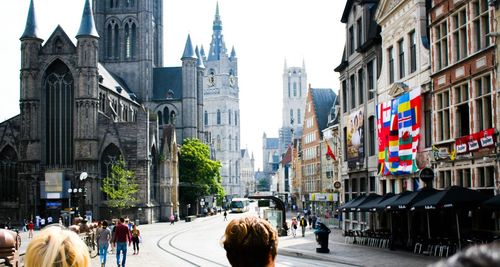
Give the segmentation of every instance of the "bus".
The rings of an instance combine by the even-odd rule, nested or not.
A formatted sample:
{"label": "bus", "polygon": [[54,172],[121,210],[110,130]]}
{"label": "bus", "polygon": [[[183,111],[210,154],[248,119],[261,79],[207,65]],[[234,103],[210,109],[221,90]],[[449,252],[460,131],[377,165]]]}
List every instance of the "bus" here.
{"label": "bus", "polygon": [[233,198],[230,203],[230,208],[232,212],[245,212],[249,211],[249,205],[250,203],[248,198]]}

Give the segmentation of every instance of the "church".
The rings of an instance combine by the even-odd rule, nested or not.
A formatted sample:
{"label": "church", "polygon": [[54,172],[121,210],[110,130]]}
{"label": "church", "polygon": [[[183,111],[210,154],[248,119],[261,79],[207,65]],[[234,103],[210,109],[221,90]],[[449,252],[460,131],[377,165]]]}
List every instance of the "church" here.
{"label": "church", "polygon": [[188,35],[183,54],[178,56],[183,64],[178,67],[163,67],[163,0],[144,1],[130,0],[85,1],[75,44],[69,36],[76,33],[66,33],[59,25],[45,41],[39,33],[36,0],[31,0],[25,28],[20,38],[21,56],[20,85],[20,114],[0,123],[0,221],[32,219],[36,216],[57,218],[70,211],[100,219],[118,217],[117,211],[107,207],[107,196],[101,191],[102,179],[108,176],[114,163],[122,156],[128,168],[134,172],[139,187],[136,206],[123,211],[123,215],[148,223],[167,220],[171,213],[179,213],[178,192],[178,149],[185,138],[197,138],[208,143],[203,126],[203,88],[205,67]]}

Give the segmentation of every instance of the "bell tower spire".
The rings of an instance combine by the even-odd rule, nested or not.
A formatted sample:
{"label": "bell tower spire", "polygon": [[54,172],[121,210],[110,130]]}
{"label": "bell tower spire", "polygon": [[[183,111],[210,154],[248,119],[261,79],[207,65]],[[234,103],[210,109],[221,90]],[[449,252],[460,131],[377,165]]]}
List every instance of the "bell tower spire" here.
{"label": "bell tower spire", "polygon": [[210,46],[209,54],[208,57],[208,61],[220,60],[221,59],[221,55],[227,55],[227,51],[223,37],[222,30],[222,22],[220,18],[218,1],[217,3],[215,15],[215,18],[213,22],[213,29],[212,40]]}

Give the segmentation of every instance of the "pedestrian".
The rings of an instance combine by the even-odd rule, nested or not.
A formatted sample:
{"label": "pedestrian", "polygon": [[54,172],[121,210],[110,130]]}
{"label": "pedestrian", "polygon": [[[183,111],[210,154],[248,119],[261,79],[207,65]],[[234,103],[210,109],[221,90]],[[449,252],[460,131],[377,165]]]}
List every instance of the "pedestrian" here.
{"label": "pedestrian", "polygon": [[305,216],[301,216],[300,223],[301,228],[302,232],[302,237],[306,236],[305,235],[305,231],[307,226],[307,220],[303,217]]}
{"label": "pedestrian", "polygon": [[47,219],[47,224],[52,224],[53,220],[52,216],[49,216]]}
{"label": "pedestrian", "polygon": [[317,217],[315,213],[313,213],[311,220],[311,228],[316,229],[316,225]]}
{"label": "pedestrian", "polygon": [[[111,236],[111,240],[113,240],[116,232],[115,233],[116,229],[116,225],[119,223],[116,221],[115,221],[113,222],[112,223]],[[114,247],[112,244],[110,251],[111,254],[114,253]]]}
{"label": "pedestrian", "polygon": [[62,217],[59,217],[59,225],[62,226],[63,226],[63,221]]}
{"label": "pedestrian", "polygon": [[132,232],[132,238],[134,253],[134,255],[139,254],[139,245],[141,237],[139,229],[138,230],[137,225],[134,224],[132,227],[133,227]]}
{"label": "pedestrian", "polygon": [[41,231],[28,245],[24,258],[24,267],[37,267],[41,266],[48,267],[87,267],[91,265],[88,249],[82,239],[75,233],[71,231],[63,229],[60,227],[50,226]]}
{"label": "pedestrian", "polygon": [[102,227],[97,229],[97,241],[99,249],[99,252],[101,267],[104,267],[106,263],[107,255],[109,244],[111,237],[111,232],[108,228],[108,223],[105,219],[102,223]]}
{"label": "pedestrian", "polygon": [[295,238],[296,236],[296,231],[298,227],[297,228],[298,223],[296,218],[294,216],[292,219],[292,224],[291,222],[292,226],[291,229],[293,237]]}
{"label": "pedestrian", "polygon": [[[128,246],[130,246],[132,241],[130,231],[128,227],[125,223],[125,219],[121,216],[118,223],[115,227],[116,228],[115,233],[113,239],[113,245],[116,245],[116,254],[117,266],[120,267],[125,267],[127,251],[127,243],[128,241]],[[123,255],[121,265],[120,262],[120,253],[124,254]]]}
{"label": "pedestrian", "polygon": [[275,266],[274,262],[277,254],[278,244],[278,236],[277,232],[269,222],[252,216],[253,217],[245,217],[237,219],[233,219],[227,226],[225,232],[222,242],[225,250],[227,258],[232,266],[243,267],[263,266],[268,267]]}
{"label": "pedestrian", "polygon": [[311,230],[312,226],[312,216],[311,215],[307,215],[308,224],[309,224]]}
{"label": "pedestrian", "polygon": [[27,232],[27,226],[28,222],[27,219],[24,219],[22,223],[23,227],[23,229],[22,227],[23,232]]}
{"label": "pedestrian", "polygon": [[227,212],[225,209],[223,214],[224,218],[224,221],[227,221]]}
{"label": "pedestrian", "polygon": [[171,214],[169,218],[171,226],[172,225],[175,223],[175,218],[174,214]]}
{"label": "pedestrian", "polygon": [[28,236],[29,238],[33,238],[34,225],[32,221],[29,221],[27,228],[28,226]]}
{"label": "pedestrian", "polygon": [[40,227],[43,228],[44,227],[46,222],[45,218],[42,217],[40,220]]}

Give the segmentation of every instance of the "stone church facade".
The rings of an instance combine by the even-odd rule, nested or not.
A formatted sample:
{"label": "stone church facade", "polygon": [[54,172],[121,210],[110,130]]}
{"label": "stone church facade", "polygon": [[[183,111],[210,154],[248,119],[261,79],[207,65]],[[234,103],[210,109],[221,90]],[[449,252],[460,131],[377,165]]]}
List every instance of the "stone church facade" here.
{"label": "stone church facade", "polygon": [[[129,169],[134,171],[139,188],[137,205],[122,213],[145,224],[166,219],[173,213],[179,211],[178,194],[178,145],[186,138],[204,138],[202,119],[203,101],[203,64],[197,58],[188,35],[180,67],[162,67],[163,51],[163,1],[93,1],[93,8],[90,0],[85,1],[80,28],[76,36],[76,46],[62,27],[57,27],[46,41],[38,34],[36,9],[32,0],[30,6],[25,30],[21,37],[20,114],[0,123],[0,220],[10,217],[14,221],[37,216],[58,218],[63,210],[81,208],[75,213],[90,214],[99,219],[118,217],[117,211],[107,207],[107,196],[101,191],[102,179],[109,175],[112,164],[122,156]],[[82,188],[84,192],[68,193],[68,188]],[[86,180],[77,179],[83,172],[89,174]]]}

